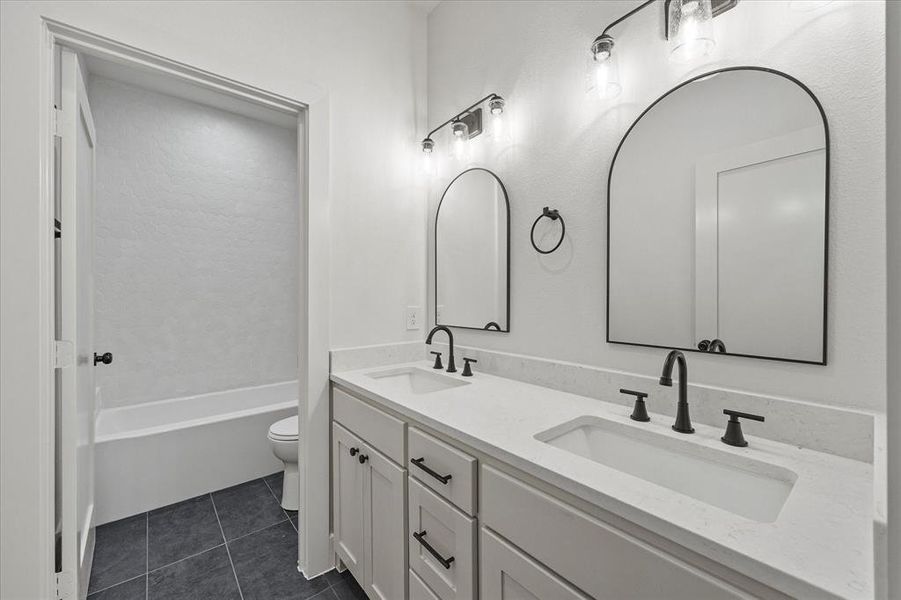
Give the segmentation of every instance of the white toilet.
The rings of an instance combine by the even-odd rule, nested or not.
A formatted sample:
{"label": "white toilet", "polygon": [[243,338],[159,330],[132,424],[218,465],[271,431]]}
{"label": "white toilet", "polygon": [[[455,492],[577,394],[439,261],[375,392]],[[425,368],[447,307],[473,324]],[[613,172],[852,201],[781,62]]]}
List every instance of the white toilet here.
{"label": "white toilet", "polygon": [[269,429],[268,436],[274,455],[285,463],[281,505],[283,509],[295,511],[299,510],[299,483],[298,460],[298,419],[296,415],[273,423]]}

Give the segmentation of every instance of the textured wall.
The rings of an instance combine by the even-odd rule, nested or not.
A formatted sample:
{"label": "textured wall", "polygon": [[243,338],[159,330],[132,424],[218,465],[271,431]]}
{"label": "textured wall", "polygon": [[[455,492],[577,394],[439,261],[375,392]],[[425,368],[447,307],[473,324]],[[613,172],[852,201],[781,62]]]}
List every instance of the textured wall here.
{"label": "textured wall", "polygon": [[[490,91],[505,96],[514,136],[512,146],[497,148],[484,137],[475,140],[475,162],[498,172],[508,189],[511,207],[511,333],[507,335],[460,331],[460,344],[576,362],[648,375],[659,373],[665,351],[605,344],[606,180],[612,155],[625,130],[647,105],[683,79],[723,66],[758,65],[783,70],[807,84],[822,102],[829,122],[832,148],[830,209],[828,367],[694,354],[688,357],[692,382],[839,405],[884,410],[886,383],[885,320],[885,34],[883,2],[836,1],[817,11],[793,11],[787,2],[749,1],[715,19],[719,42],[713,55],[688,65],[671,64],[662,35],[662,3],[655,4],[614,28],[623,92],[616,100],[604,103],[586,93],[587,48],[605,25],[636,6],[634,0],[601,2],[478,2],[478,18],[473,18],[474,4],[444,1],[429,15],[429,116],[435,125]],[[533,220],[548,203],[566,218],[567,238],[556,253],[542,258],[531,249],[527,235]],[[448,179],[460,168],[443,162],[431,188],[431,209]]]}
{"label": "textured wall", "polygon": [[95,349],[114,352],[114,364],[96,370],[104,406],[122,405],[295,379],[297,370],[298,258],[297,131],[102,78],[91,78],[89,94],[97,132],[97,178],[95,244]]}

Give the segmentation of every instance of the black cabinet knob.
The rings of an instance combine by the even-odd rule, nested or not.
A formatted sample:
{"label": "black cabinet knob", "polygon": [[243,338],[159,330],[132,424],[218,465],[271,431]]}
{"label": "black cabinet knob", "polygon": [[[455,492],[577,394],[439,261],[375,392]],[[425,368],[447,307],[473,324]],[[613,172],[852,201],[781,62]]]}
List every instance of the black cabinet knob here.
{"label": "black cabinet knob", "polygon": [[355,447],[351,448],[350,447],[349,453],[352,457],[358,454],[359,453],[359,449]]}
{"label": "black cabinet knob", "polygon": [[368,459],[369,458],[367,455],[361,454],[360,455],[358,458],[358,460],[360,464],[364,464]]}
{"label": "black cabinet knob", "polygon": [[107,352],[99,356],[95,351],[94,356],[94,366],[101,362],[106,365],[112,364],[113,360],[113,356],[111,352]]}

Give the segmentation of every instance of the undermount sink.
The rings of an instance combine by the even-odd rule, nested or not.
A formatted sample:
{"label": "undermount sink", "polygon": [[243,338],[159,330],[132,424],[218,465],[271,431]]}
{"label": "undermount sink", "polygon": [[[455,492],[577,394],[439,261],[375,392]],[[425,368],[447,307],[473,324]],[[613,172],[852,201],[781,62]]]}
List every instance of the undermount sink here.
{"label": "undermount sink", "polygon": [[797,479],[796,473],[784,468],[751,458],[702,446],[689,440],[681,440],[596,417],[583,416],[538,434],[536,439],[571,453],[755,521],[772,522],[776,520]]}
{"label": "undermount sink", "polygon": [[425,394],[467,385],[469,382],[415,367],[407,367],[367,373],[368,377],[389,385],[398,391],[415,394]]}

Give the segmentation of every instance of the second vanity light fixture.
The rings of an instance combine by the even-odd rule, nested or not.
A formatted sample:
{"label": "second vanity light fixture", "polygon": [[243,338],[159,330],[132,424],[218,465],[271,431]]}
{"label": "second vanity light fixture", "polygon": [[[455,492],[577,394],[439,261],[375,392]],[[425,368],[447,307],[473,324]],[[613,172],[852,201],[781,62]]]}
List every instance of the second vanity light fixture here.
{"label": "second vanity light fixture", "polygon": [[421,143],[424,170],[428,173],[432,173],[434,169],[434,161],[435,143],[431,136],[447,125],[451,125],[452,136],[451,147],[451,153],[454,158],[461,161],[468,160],[470,152],[469,141],[482,133],[482,110],[480,106],[487,101],[491,123],[491,134],[495,137],[500,137],[504,135],[504,121],[503,116],[505,104],[505,100],[496,93],[492,93],[479,100],[430,131]]}
{"label": "second vanity light fixture", "polygon": [[[664,0],[665,37],[669,42],[671,59],[676,62],[687,62],[701,56],[708,54],[715,45],[712,23],[714,17],[734,7],[739,0]],[[615,26],[659,0],[647,0],[634,9],[608,25],[590,46],[590,56],[591,82],[597,95],[604,100],[617,97],[622,89],[619,81],[617,56],[614,51],[615,41],[609,32]]]}

